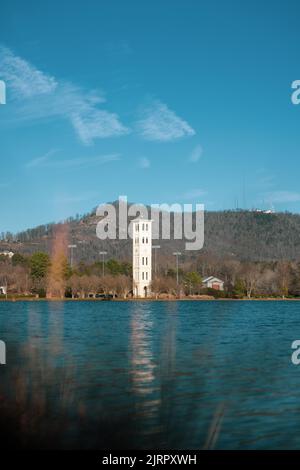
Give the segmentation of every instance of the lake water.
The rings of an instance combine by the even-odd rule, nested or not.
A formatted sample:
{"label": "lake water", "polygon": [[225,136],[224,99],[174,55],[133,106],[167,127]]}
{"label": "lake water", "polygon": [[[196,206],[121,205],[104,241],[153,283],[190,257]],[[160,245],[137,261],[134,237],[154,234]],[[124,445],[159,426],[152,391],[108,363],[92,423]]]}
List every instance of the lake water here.
{"label": "lake water", "polygon": [[291,363],[291,342],[300,338],[300,302],[219,301],[149,302],[77,302],[0,302],[0,338],[7,344],[7,366],[0,366],[0,425],[9,445],[28,447],[93,448],[104,449],[123,448],[240,449],[300,449],[300,367]]}

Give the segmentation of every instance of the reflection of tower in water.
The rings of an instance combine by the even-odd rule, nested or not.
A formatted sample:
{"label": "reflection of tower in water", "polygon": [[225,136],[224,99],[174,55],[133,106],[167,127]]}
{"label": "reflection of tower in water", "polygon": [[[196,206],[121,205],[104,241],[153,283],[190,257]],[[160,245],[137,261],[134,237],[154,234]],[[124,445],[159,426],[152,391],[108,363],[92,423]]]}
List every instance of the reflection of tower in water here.
{"label": "reflection of tower in water", "polygon": [[170,416],[171,408],[165,401],[165,387],[174,376],[175,369],[176,335],[174,307],[177,312],[176,306],[168,306],[166,314],[168,316],[166,326],[166,331],[162,331],[162,341],[155,344],[154,341],[157,336],[157,326],[153,323],[158,320],[157,317],[153,318],[153,311],[150,304],[139,303],[134,305],[134,310],[131,323],[131,368],[132,388],[135,398],[136,418],[141,421],[141,434],[151,436],[151,443],[156,440],[160,441],[159,436],[165,435],[165,430],[168,425]]}
{"label": "reflection of tower in water", "polygon": [[131,323],[131,340],[132,360],[131,358],[133,388],[134,392],[139,395],[150,395],[155,389],[154,380],[155,382],[155,367],[152,348],[151,347],[153,322],[150,316],[150,312],[147,312],[147,306],[143,305],[136,305]]}
{"label": "reflection of tower in water", "polygon": [[151,312],[147,304],[140,304],[134,305],[134,310],[131,322],[131,369],[132,389],[135,396],[135,408],[137,421],[141,420],[142,435],[149,434],[153,434],[157,430],[159,415],[160,400],[159,385],[156,378],[156,370],[157,366],[154,361],[153,340],[153,320],[151,317]]}

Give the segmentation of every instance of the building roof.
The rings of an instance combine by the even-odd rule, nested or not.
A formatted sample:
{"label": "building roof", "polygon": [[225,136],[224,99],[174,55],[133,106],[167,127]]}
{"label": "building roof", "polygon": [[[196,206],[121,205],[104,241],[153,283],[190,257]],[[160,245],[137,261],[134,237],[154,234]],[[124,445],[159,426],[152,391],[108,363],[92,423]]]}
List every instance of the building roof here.
{"label": "building roof", "polygon": [[223,283],[225,281],[223,281],[218,278],[213,276],[210,276],[206,278],[201,282],[206,283],[210,281],[219,282],[219,283]]}

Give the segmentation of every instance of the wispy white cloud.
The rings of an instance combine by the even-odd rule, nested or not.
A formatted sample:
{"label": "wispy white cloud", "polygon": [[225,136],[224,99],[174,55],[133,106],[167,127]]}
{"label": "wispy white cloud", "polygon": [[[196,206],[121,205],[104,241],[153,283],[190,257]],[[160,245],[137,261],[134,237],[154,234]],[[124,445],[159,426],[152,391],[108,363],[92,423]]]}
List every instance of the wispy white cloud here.
{"label": "wispy white cloud", "polygon": [[92,91],[86,91],[71,83],[57,80],[53,77],[42,72],[26,61],[14,55],[12,51],[4,47],[0,47],[0,62],[1,74],[12,91],[15,106],[13,119],[19,121],[37,121],[43,119],[63,118],[68,120],[72,125],[82,143],[87,145],[92,144],[95,139],[125,135],[131,131],[121,123],[118,115],[98,107],[106,101],[103,93]]}
{"label": "wispy white cloud", "polygon": [[199,188],[194,188],[196,189],[191,189],[185,192],[183,196],[183,199],[190,200],[195,199],[199,197],[202,197],[208,193],[206,191]]}
{"label": "wispy white cloud", "polygon": [[50,156],[55,152],[51,151],[41,157],[36,158],[32,160],[25,164],[25,168],[30,168],[37,167],[58,169],[77,168],[84,168],[96,166],[111,162],[120,160],[120,154],[111,154],[92,157],[86,158],[75,158],[60,160],[62,159],[54,159]]}
{"label": "wispy white cloud", "polygon": [[276,191],[264,193],[263,197],[267,202],[272,203],[284,203],[299,202],[300,200],[300,193],[298,192],[291,191],[285,190],[279,190],[281,191]]}
{"label": "wispy white cloud", "polygon": [[21,98],[29,98],[33,96],[50,93],[54,91],[58,84],[54,77],[45,74],[21,58],[13,54],[11,50],[0,45],[0,63],[1,77],[6,81],[14,95]]}
{"label": "wispy white cloud", "polygon": [[72,113],[72,123],[82,141],[86,144],[91,144],[94,139],[101,138],[124,135],[128,133],[128,129],[122,124],[116,114],[103,110],[91,109],[86,113],[78,112]]}
{"label": "wispy white cloud", "polygon": [[27,168],[32,168],[42,166],[47,162],[48,162],[49,157],[59,151],[56,149],[52,149],[45,154],[39,157],[33,159],[27,162],[26,162],[24,166]]}
{"label": "wispy white cloud", "polygon": [[187,136],[191,136],[195,135],[194,129],[185,121],[175,114],[175,112],[168,108],[168,106],[158,100],[154,100],[151,104],[143,109],[141,113],[141,118],[137,123],[137,129],[141,136],[147,140],[156,141],[172,141]]}
{"label": "wispy white cloud", "polygon": [[145,169],[149,168],[151,164],[149,159],[145,157],[141,157],[139,160],[139,167]]}
{"label": "wispy white cloud", "polygon": [[203,149],[202,149],[201,145],[197,145],[193,150],[190,155],[189,160],[189,161],[194,163],[198,162],[201,157],[203,153]]}

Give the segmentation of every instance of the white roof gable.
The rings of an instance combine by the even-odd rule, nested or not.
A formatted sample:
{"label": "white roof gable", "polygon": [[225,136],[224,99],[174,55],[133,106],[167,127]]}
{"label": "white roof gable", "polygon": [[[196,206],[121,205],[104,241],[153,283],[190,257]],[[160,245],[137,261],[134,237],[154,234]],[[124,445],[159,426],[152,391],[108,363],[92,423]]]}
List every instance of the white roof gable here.
{"label": "white roof gable", "polygon": [[221,280],[220,279],[213,276],[210,276],[206,278],[203,281],[203,283],[210,282],[217,282],[221,283],[225,282]]}

